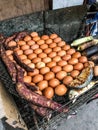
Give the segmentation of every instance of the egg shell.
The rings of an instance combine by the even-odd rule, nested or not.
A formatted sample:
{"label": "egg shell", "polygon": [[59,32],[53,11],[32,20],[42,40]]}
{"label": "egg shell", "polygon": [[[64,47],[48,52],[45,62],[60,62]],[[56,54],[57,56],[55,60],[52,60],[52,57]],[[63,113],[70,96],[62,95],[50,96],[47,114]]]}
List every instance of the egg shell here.
{"label": "egg shell", "polygon": [[41,40],[37,41],[37,44],[40,45],[44,44],[46,42],[44,40],[40,39]]}
{"label": "egg shell", "polygon": [[21,47],[21,51],[22,49],[23,51],[29,49],[31,47],[28,45],[22,45]]}
{"label": "egg shell", "polygon": [[77,58],[81,57],[81,53],[80,52],[76,52],[73,54],[72,55],[73,58]]}
{"label": "egg shell", "polygon": [[32,79],[31,76],[24,76],[24,80],[23,78],[24,82],[29,83],[30,83]]}
{"label": "egg shell", "polygon": [[58,35],[56,34],[51,34],[50,37],[52,39],[54,39],[58,37]]}
{"label": "egg shell", "polygon": [[61,50],[56,54],[61,57],[66,55],[66,51],[62,50]]}
{"label": "egg shell", "polygon": [[35,44],[31,46],[31,50],[32,48],[34,50],[39,48],[39,45]]}
{"label": "egg shell", "polygon": [[27,45],[31,46],[35,44],[35,41],[33,40],[29,40],[27,43]]}
{"label": "egg shell", "polygon": [[66,51],[70,49],[70,45],[67,44],[63,46],[62,49]]}
{"label": "egg shell", "polygon": [[43,80],[43,76],[40,74],[35,75],[32,79],[32,82],[37,83]]}
{"label": "egg shell", "polygon": [[48,35],[44,35],[40,38],[44,40],[50,39],[49,38],[49,36]]}
{"label": "egg shell", "polygon": [[70,49],[66,51],[66,54],[71,55],[75,53],[76,52],[74,48],[70,48]]}
{"label": "egg shell", "polygon": [[8,56],[13,54],[13,51],[11,50],[6,50],[6,55]]}
{"label": "egg shell", "polygon": [[66,65],[67,65],[67,61],[61,60],[57,63],[57,64],[62,67]]}
{"label": "egg shell", "polygon": [[61,42],[62,39],[59,37],[58,37],[54,39],[54,42],[57,43]]}
{"label": "egg shell", "polygon": [[39,74],[39,70],[38,69],[34,69],[34,71],[32,72],[28,72],[27,74],[28,76],[32,76],[32,77],[38,74]]}
{"label": "egg shell", "polygon": [[47,54],[46,54],[42,52],[43,53],[38,54],[39,59],[40,58],[44,58],[47,57]]}
{"label": "egg shell", "polygon": [[40,40],[40,37],[39,36],[35,36],[34,38],[33,36],[33,40],[36,42]]}
{"label": "egg shell", "polygon": [[54,88],[61,83],[60,82],[58,79],[54,78],[50,80],[49,81],[49,87],[50,85],[53,89]]}
{"label": "egg shell", "polygon": [[37,63],[41,61],[41,58],[37,57],[33,59],[32,62],[33,63]]}
{"label": "egg shell", "polygon": [[76,78],[79,74],[80,72],[78,70],[74,70],[69,74],[74,78]]}
{"label": "egg shell", "polygon": [[18,50],[16,51],[18,55],[22,55],[23,53],[23,51],[22,50]]}
{"label": "egg shell", "polygon": [[68,89],[67,88],[64,84],[62,84],[58,85],[55,89],[55,94],[59,96],[62,96],[66,94]]}
{"label": "egg shell", "polygon": [[52,50],[51,48],[50,48],[48,48],[44,50],[44,53],[48,54],[53,51]]}
{"label": "egg shell", "polygon": [[40,95],[42,95],[42,92],[40,90],[38,90],[36,91],[34,92]]}
{"label": "egg shell", "polygon": [[47,43],[48,45],[52,43],[54,41],[51,39],[47,39],[46,41],[46,45]]}
{"label": "egg shell", "polygon": [[64,66],[63,69],[63,70],[67,72],[71,72],[73,70],[73,66],[68,64]]}
{"label": "egg shell", "polygon": [[30,61],[32,60],[27,59],[23,59],[25,60],[22,60],[24,64],[25,63],[27,65],[32,62]]}
{"label": "egg shell", "polygon": [[71,59],[71,55],[66,55],[62,57],[62,61],[63,60],[67,61]]}
{"label": "egg shell", "polygon": [[45,63],[47,63],[51,62],[51,58],[50,57],[46,57],[41,60]]}
{"label": "egg shell", "polygon": [[31,35],[33,37],[39,36],[38,35],[38,33],[36,32],[31,32],[30,36]]}
{"label": "egg shell", "polygon": [[52,48],[56,47],[56,43],[52,42],[54,43],[49,44],[49,47]]}
{"label": "egg shell", "polygon": [[61,49],[61,47],[57,47],[59,46],[53,48],[54,53],[55,52],[59,52]]}
{"label": "egg shell", "polygon": [[56,75],[52,72],[49,72],[45,74],[44,77],[45,80],[50,80],[54,78],[55,76]]}
{"label": "egg shell", "polygon": [[8,58],[13,61],[14,60],[13,55],[8,55]]}
{"label": "egg shell", "polygon": [[55,66],[51,68],[51,72],[52,70],[55,74],[56,73],[60,71],[61,71],[61,67],[59,66]]}
{"label": "egg shell", "polygon": [[26,42],[31,40],[31,36],[28,35],[24,37],[24,41],[26,41]]}
{"label": "egg shell", "polygon": [[56,62],[52,61],[46,64],[46,66],[50,68],[54,67],[55,65],[56,67]]}
{"label": "egg shell", "polygon": [[52,58],[56,56],[57,55],[56,52],[50,52],[48,55],[48,57]]}
{"label": "egg shell", "polygon": [[34,63],[30,63],[27,65],[31,68],[35,68],[35,64]]}
{"label": "egg shell", "polygon": [[12,40],[13,41],[8,42],[8,46],[11,47],[16,46],[18,44],[16,42]]}
{"label": "egg shell", "polygon": [[34,53],[33,52],[33,50],[32,49],[28,49],[23,52],[26,56],[27,55]]}
{"label": "egg shell", "polygon": [[27,56],[22,54],[23,55],[19,55],[19,58],[22,60],[27,59]]}
{"label": "egg shell", "polygon": [[50,72],[50,68],[48,67],[44,67],[40,69],[40,74],[44,75],[45,74],[49,72]]}
{"label": "egg shell", "polygon": [[53,59],[53,61],[58,62],[62,59],[61,58],[60,56],[55,56]]}
{"label": "egg shell", "polygon": [[68,60],[68,63],[72,65],[74,65],[78,63],[78,59],[76,58],[70,58],[72,59]]}
{"label": "egg shell", "polygon": [[16,43],[20,46],[22,46],[26,44],[26,42],[25,41],[21,40]]}
{"label": "egg shell", "polygon": [[43,44],[39,46],[41,47],[40,48],[43,50],[49,47],[48,46],[47,44]]}
{"label": "egg shell", "polygon": [[66,76],[65,78],[64,76],[63,82],[66,86],[67,85],[74,80],[73,79],[71,76]]}
{"label": "egg shell", "polygon": [[66,44],[65,41],[60,41],[57,45],[60,47],[62,47]]}
{"label": "egg shell", "polygon": [[44,96],[49,99],[53,98],[54,94],[54,92],[53,88],[49,87],[45,88],[45,89],[43,93]]}
{"label": "egg shell", "polygon": [[35,50],[34,51],[35,54],[39,54],[42,53],[42,49],[39,48]]}
{"label": "egg shell", "polygon": [[36,64],[36,68],[40,69],[41,68],[45,67],[45,63],[43,62],[39,62]]}
{"label": "egg shell", "polygon": [[33,59],[37,57],[38,56],[34,53],[28,55],[28,59],[32,60]]}
{"label": "egg shell", "polygon": [[44,80],[42,81],[41,81],[36,85],[40,88],[38,89],[41,90],[41,91],[48,87],[48,81]]}
{"label": "egg shell", "polygon": [[79,63],[75,64],[73,68],[76,70],[80,70],[79,71],[83,69],[83,67],[84,67],[82,63]]}
{"label": "egg shell", "polygon": [[63,80],[64,77],[67,76],[67,72],[64,71],[60,71],[56,73],[56,78],[60,80]]}
{"label": "egg shell", "polygon": [[88,62],[87,61],[87,57],[86,56],[82,56],[79,58],[79,62],[84,63]]}

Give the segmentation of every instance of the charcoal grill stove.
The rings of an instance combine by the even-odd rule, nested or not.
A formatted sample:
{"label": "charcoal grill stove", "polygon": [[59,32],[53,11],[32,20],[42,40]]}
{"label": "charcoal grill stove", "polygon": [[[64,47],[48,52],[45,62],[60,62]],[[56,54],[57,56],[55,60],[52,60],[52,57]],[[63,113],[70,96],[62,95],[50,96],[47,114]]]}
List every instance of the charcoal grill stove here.
{"label": "charcoal grill stove", "polygon": [[[4,34],[5,36],[9,36],[16,32],[23,31],[23,30],[34,31],[45,33],[50,30],[56,33],[63,38],[66,42],[70,43],[72,41],[77,38],[79,30],[81,26],[82,21],[87,12],[87,8],[84,6],[77,6],[73,7],[70,7],[68,8],[51,11],[40,12],[32,14],[21,16],[7,20],[1,21],[0,24],[0,33]],[[16,103],[22,117],[28,128],[28,130],[32,130],[34,129],[41,130],[45,129],[49,130],[50,129],[52,130],[54,126],[58,124],[58,122],[64,118],[65,118],[72,112],[80,106],[87,102],[89,99],[97,93],[98,93],[98,88],[96,84],[93,88],[82,95],[80,96],[74,104],[70,101],[68,100],[67,95],[62,97],[56,97],[53,99],[67,107],[68,105],[69,111],[65,114],[63,113],[59,114],[56,112],[54,112],[51,120],[47,121],[46,119],[39,116],[32,110],[31,109],[26,101],[20,98],[15,89],[15,84],[13,84],[11,79],[7,71],[6,72],[6,68],[1,60],[0,58],[0,78],[3,83],[5,87],[12,95]],[[78,9],[78,14],[77,12]]]}

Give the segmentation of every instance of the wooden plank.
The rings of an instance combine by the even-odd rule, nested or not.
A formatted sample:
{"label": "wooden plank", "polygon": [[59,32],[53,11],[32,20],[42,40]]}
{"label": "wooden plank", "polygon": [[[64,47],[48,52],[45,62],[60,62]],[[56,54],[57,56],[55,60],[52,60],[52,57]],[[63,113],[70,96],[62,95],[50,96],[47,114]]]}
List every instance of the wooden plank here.
{"label": "wooden plank", "polygon": [[0,0],[0,20],[2,20],[18,16],[31,13],[34,12],[45,10],[49,9],[49,0]]}

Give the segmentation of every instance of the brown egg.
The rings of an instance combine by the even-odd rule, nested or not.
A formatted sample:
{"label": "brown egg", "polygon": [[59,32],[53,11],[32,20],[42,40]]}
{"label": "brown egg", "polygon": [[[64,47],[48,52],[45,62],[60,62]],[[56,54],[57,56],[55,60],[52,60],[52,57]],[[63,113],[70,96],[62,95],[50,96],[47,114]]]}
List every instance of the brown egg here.
{"label": "brown egg", "polygon": [[39,48],[39,45],[35,44],[31,46],[31,50],[32,48],[34,50]]}
{"label": "brown egg", "polygon": [[31,47],[28,45],[22,45],[21,47],[21,51],[22,49],[23,51],[29,49]]}
{"label": "brown egg", "polygon": [[57,55],[61,57],[66,55],[66,51],[62,50],[58,52]]}
{"label": "brown egg", "polygon": [[24,76],[27,76],[27,71],[24,71]]}
{"label": "brown egg", "polygon": [[62,47],[66,44],[65,41],[62,41],[57,44],[59,47]]}
{"label": "brown egg", "polygon": [[87,61],[87,57],[86,56],[82,56],[79,58],[79,62],[84,63],[88,62]]}
{"label": "brown egg", "polygon": [[82,63],[78,63],[74,65],[74,69],[76,70],[80,70],[79,71],[83,69],[83,64]]}
{"label": "brown egg", "polygon": [[71,55],[66,55],[61,58],[66,61],[67,61],[71,59]]}
{"label": "brown egg", "polygon": [[34,72],[28,72],[27,75],[32,77],[39,74],[39,70],[38,69],[34,69]]}
{"label": "brown egg", "polygon": [[23,78],[24,82],[29,83],[30,83],[32,79],[31,76],[24,76],[24,80]]}
{"label": "brown egg", "polygon": [[40,37],[38,36],[34,37],[33,36],[33,40],[36,42],[40,40]]}
{"label": "brown egg", "polygon": [[27,56],[22,54],[23,55],[19,55],[19,58],[22,60],[27,59]]}
{"label": "brown egg", "polygon": [[35,44],[35,41],[34,40],[30,40],[26,43],[30,46],[31,46]]}
{"label": "brown egg", "polygon": [[50,48],[48,48],[44,50],[44,53],[48,54],[53,51],[52,50],[51,48]]}
{"label": "brown egg", "polygon": [[43,94],[46,98],[50,99],[54,96],[54,92],[53,88],[49,87],[47,87],[47,89],[46,87],[43,93]]}
{"label": "brown egg", "polygon": [[47,44],[43,44],[39,46],[41,47],[40,48],[43,50],[49,47],[48,46]]}
{"label": "brown egg", "polygon": [[40,45],[44,44],[46,42],[44,40],[40,39],[41,40],[37,41],[37,44]]}
{"label": "brown egg", "polygon": [[63,60],[61,60],[57,63],[59,66],[63,66],[67,65],[67,62]]}
{"label": "brown egg", "polygon": [[18,44],[14,41],[10,41],[8,44],[9,47],[12,47],[17,45]]}
{"label": "brown egg", "polygon": [[50,68],[48,67],[44,67],[40,69],[40,74],[44,75],[45,74],[49,72],[50,72]]}
{"label": "brown egg", "polygon": [[40,58],[44,58],[47,57],[47,54],[46,54],[42,52],[43,53],[38,54],[39,59]]}
{"label": "brown egg", "polygon": [[42,95],[42,92],[40,90],[38,90],[36,91],[34,92],[40,95]]}
{"label": "brown egg", "polygon": [[73,66],[68,64],[64,66],[63,69],[63,70],[67,72],[71,72],[73,70]]}
{"label": "brown egg", "polygon": [[44,40],[50,39],[49,38],[49,36],[48,35],[44,35],[40,38]]}
{"label": "brown egg", "polygon": [[41,61],[41,58],[37,57],[33,59],[32,62],[33,63],[37,63]]}
{"label": "brown egg", "polygon": [[76,78],[79,74],[80,72],[78,70],[74,70],[69,74],[74,78]]}
{"label": "brown egg", "polygon": [[58,85],[55,89],[55,94],[59,96],[62,96],[66,94],[67,92],[67,87],[63,84]]}
{"label": "brown egg", "polygon": [[41,81],[36,85],[40,88],[38,89],[41,90],[41,91],[48,87],[48,81],[44,80],[42,81]]}
{"label": "brown egg", "polygon": [[64,76],[63,82],[66,86],[67,85],[71,82],[72,82],[73,78],[70,76],[66,76],[65,78]]}
{"label": "brown egg", "polygon": [[13,61],[14,60],[13,55],[8,55],[8,58]]}
{"label": "brown egg", "polygon": [[66,51],[70,49],[70,45],[67,44],[63,46],[62,49]]}
{"label": "brown egg", "polygon": [[61,42],[62,39],[59,37],[58,37],[54,39],[54,42],[57,43]]}
{"label": "brown egg", "polygon": [[38,56],[34,53],[28,55],[28,59],[32,60],[33,59],[37,57]]}
{"label": "brown egg", "polygon": [[36,32],[31,32],[30,36],[31,35],[33,37],[39,36],[38,35],[38,33]]}
{"label": "brown egg", "polygon": [[35,64],[34,63],[30,63],[27,65],[31,68],[35,68]]}
{"label": "brown egg", "polygon": [[53,89],[54,88],[61,83],[60,82],[58,79],[54,78],[50,80],[49,81],[49,87],[50,85]]}
{"label": "brown egg", "polygon": [[56,56],[56,52],[51,52],[47,55],[51,58],[52,58]]}
{"label": "brown egg", "polygon": [[75,54],[74,53],[76,52],[75,49],[71,48],[65,52],[69,55]]}
{"label": "brown egg", "polygon": [[56,78],[60,80],[62,80],[66,75],[67,77],[67,73],[64,71],[60,71],[56,74]]}
{"label": "brown egg", "polygon": [[49,47],[52,48],[56,47],[56,43],[52,42],[54,43],[49,44]]}
{"label": "brown egg", "polygon": [[50,57],[46,57],[41,60],[45,63],[51,62],[51,58]]}
{"label": "brown egg", "polygon": [[39,54],[42,53],[42,49],[39,48],[35,50],[34,51],[35,54]]}
{"label": "brown egg", "polygon": [[25,41],[21,40],[16,43],[20,46],[22,46],[26,44],[26,42]]}
{"label": "brown egg", "polygon": [[73,54],[72,55],[73,58],[77,58],[81,57],[81,53],[80,52],[76,52]]}
{"label": "brown egg", "polygon": [[17,51],[20,50],[20,46],[18,46],[18,47],[13,50],[13,51]]}
{"label": "brown egg", "polygon": [[28,49],[23,52],[25,53],[23,54],[28,55],[33,53],[33,50],[32,49]]}
{"label": "brown egg", "polygon": [[74,64],[78,63],[78,59],[76,58],[70,58],[72,59],[68,60],[68,63],[72,65],[76,65]]}
{"label": "brown egg", "polygon": [[55,66],[56,66],[56,62],[52,61],[48,63],[47,62],[47,67],[51,68]]}
{"label": "brown egg", "polygon": [[22,50],[18,50],[16,51],[18,55],[22,55],[23,53],[23,51]]}
{"label": "brown egg", "polygon": [[51,34],[50,37],[52,39],[54,39],[58,37],[58,35],[56,34]]}
{"label": "brown egg", "polygon": [[61,47],[56,47],[54,48],[53,49],[54,52],[59,52],[61,49]]}
{"label": "brown egg", "polygon": [[23,59],[25,60],[22,60],[24,64],[25,63],[27,65],[32,62],[30,61],[32,60],[27,59]]}
{"label": "brown egg", "polygon": [[35,83],[37,83],[43,80],[43,76],[40,74],[38,74],[36,75],[32,78],[32,81]]}
{"label": "brown egg", "polygon": [[28,42],[29,41],[31,40],[31,36],[28,35],[24,37],[24,41]]}
{"label": "brown egg", "polygon": [[61,67],[59,66],[56,66],[52,67],[51,71],[53,71],[55,73],[59,72],[60,70],[61,72]]}
{"label": "brown egg", "polygon": [[41,68],[45,67],[45,63],[43,62],[40,62],[36,63],[36,68],[40,69]]}
{"label": "brown egg", "polygon": [[53,59],[53,61],[58,62],[62,59],[61,58],[60,56],[55,56]]}
{"label": "brown egg", "polygon": [[49,72],[45,74],[44,77],[45,80],[49,80],[54,78],[55,76],[56,75],[52,72]]}
{"label": "brown egg", "polygon": [[[13,51],[11,50],[7,50],[6,53],[7,57],[8,56],[13,54]],[[22,52],[23,52],[23,51],[22,50]]]}
{"label": "brown egg", "polygon": [[46,42],[46,44],[50,44],[54,42],[53,41],[52,39],[47,39]]}

